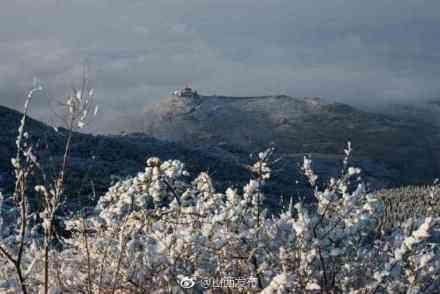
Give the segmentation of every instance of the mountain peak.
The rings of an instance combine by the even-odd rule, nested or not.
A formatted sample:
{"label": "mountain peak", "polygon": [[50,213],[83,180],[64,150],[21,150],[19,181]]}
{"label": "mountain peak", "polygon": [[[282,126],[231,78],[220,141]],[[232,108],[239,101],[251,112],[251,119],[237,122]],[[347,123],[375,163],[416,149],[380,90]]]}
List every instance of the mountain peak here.
{"label": "mountain peak", "polygon": [[[400,179],[417,182],[423,172],[416,172],[404,166],[404,160],[417,169],[422,166],[427,166],[431,177],[438,172],[437,162],[430,159],[431,149],[425,142],[430,140],[436,132],[432,126],[411,120],[363,111],[343,103],[328,103],[317,97],[307,97],[301,98],[284,95],[245,97],[211,96],[200,96],[190,98],[174,97],[164,98],[155,108],[150,108],[146,117],[146,132],[153,136],[191,146],[206,148],[214,146],[228,148],[234,152],[251,153],[258,152],[270,146],[274,146],[282,153],[300,160],[304,154],[313,153],[315,158],[326,160],[330,158],[341,160],[341,154],[347,141],[352,141],[355,149],[354,155],[362,160],[382,162],[388,171],[395,170],[404,170],[400,175]],[[391,172],[387,172],[389,177],[393,177]]]}

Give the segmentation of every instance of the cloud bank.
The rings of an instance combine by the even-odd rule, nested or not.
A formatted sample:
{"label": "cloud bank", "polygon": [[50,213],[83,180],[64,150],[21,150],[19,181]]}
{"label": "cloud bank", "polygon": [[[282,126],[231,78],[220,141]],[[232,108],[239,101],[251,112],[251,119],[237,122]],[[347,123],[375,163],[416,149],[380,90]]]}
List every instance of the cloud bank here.
{"label": "cloud bank", "polygon": [[153,102],[189,81],[203,94],[246,95],[288,94],[294,96],[319,96],[353,103],[424,99],[440,96],[440,39],[440,2],[435,0],[332,0],[170,0],[152,1],[130,0],[16,0],[1,4],[0,15],[0,104],[20,108],[26,91],[35,75],[45,84],[47,91],[36,99],[35,116],[47,117],[49,100],[62,96],[79,78],[82,64],[88,64],[92,80],[96,87],[97,101],[103,110],[100,129],[104,131],[110,122],[138,112],[147,103]]}

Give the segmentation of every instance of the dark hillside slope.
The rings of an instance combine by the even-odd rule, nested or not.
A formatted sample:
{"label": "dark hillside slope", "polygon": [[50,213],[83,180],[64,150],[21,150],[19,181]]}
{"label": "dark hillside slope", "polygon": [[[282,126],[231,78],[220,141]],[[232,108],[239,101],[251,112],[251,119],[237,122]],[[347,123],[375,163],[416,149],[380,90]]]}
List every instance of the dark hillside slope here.
{"label": "dark hillside slope", "polygon": [[[242,167],[209,154],[198,151],[193,151],[173,143],[165,142],[139,134],[135,134],[124,136],[96,136],[77,133],[73,138],[72,155],[69,165],[68,184],[67,190],[69,195],[70,205],[86,205],[88,201],[87,197],[91,191],[91,182],[92,180],[98,193],[103,193],[107,189],[113,175],[122,177],[136,174],[144,169],[145,158],[153,156],[157,156],[164,160],[169,159],[178,159],[183,161],[193,176],[202,171],[208,171],[213,173],[221,188],[233,182],[245,182],[249,177],[248,172]],[[22,114],[16,111],[0,106],[0,189],[7,191],[12,189],[13,176],[10,160],[16,153],[15,141],[19,124]],[[30,139],[38,148],[37,152],[39,159],[49,171],[52,164],[61,158],[64,144],[65,130],[60,129],[58,133],[52,128],[36,120],[28,119],[26,127],[26,131],[30,134]]]}

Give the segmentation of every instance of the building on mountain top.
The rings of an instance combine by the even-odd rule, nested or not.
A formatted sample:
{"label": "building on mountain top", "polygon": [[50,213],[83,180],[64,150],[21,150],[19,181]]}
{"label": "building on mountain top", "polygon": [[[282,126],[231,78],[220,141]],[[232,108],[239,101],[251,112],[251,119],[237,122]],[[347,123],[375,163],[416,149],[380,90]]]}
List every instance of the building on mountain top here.
{"label": "building on mountain top", "polygon": [[186,87],[182,89],[178,89],[172,92],[174,93],[171,93],[175,96],[180,97],[191,98],[198,97],[198,94],[196,90],[194,90],[188,86],[186,86]]}

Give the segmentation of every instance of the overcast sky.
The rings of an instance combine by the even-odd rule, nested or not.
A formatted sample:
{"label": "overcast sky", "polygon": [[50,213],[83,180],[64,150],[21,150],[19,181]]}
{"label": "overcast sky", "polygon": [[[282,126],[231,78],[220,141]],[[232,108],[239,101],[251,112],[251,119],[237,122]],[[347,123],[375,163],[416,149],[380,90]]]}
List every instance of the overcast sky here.
{"label": "overcast sky", "polygon": [[402,100],[440,97],[440,1],[435,0],[159,0],[0,0],[0,104],[21,108],[24,92],[29,89],[35,75],[45,84],[46,93],[37,99],[34,114],[41,117],[47,111],[48,99],[62,96],[79,78],[82,64],[88,63],[96,90],[97,100],[105,114],[102,124],[126,114],[139,112],[146,103],[159,99],[188,81],[203,94],[244,95],[288,94],[294,96],[317,96],[353,102]]}

